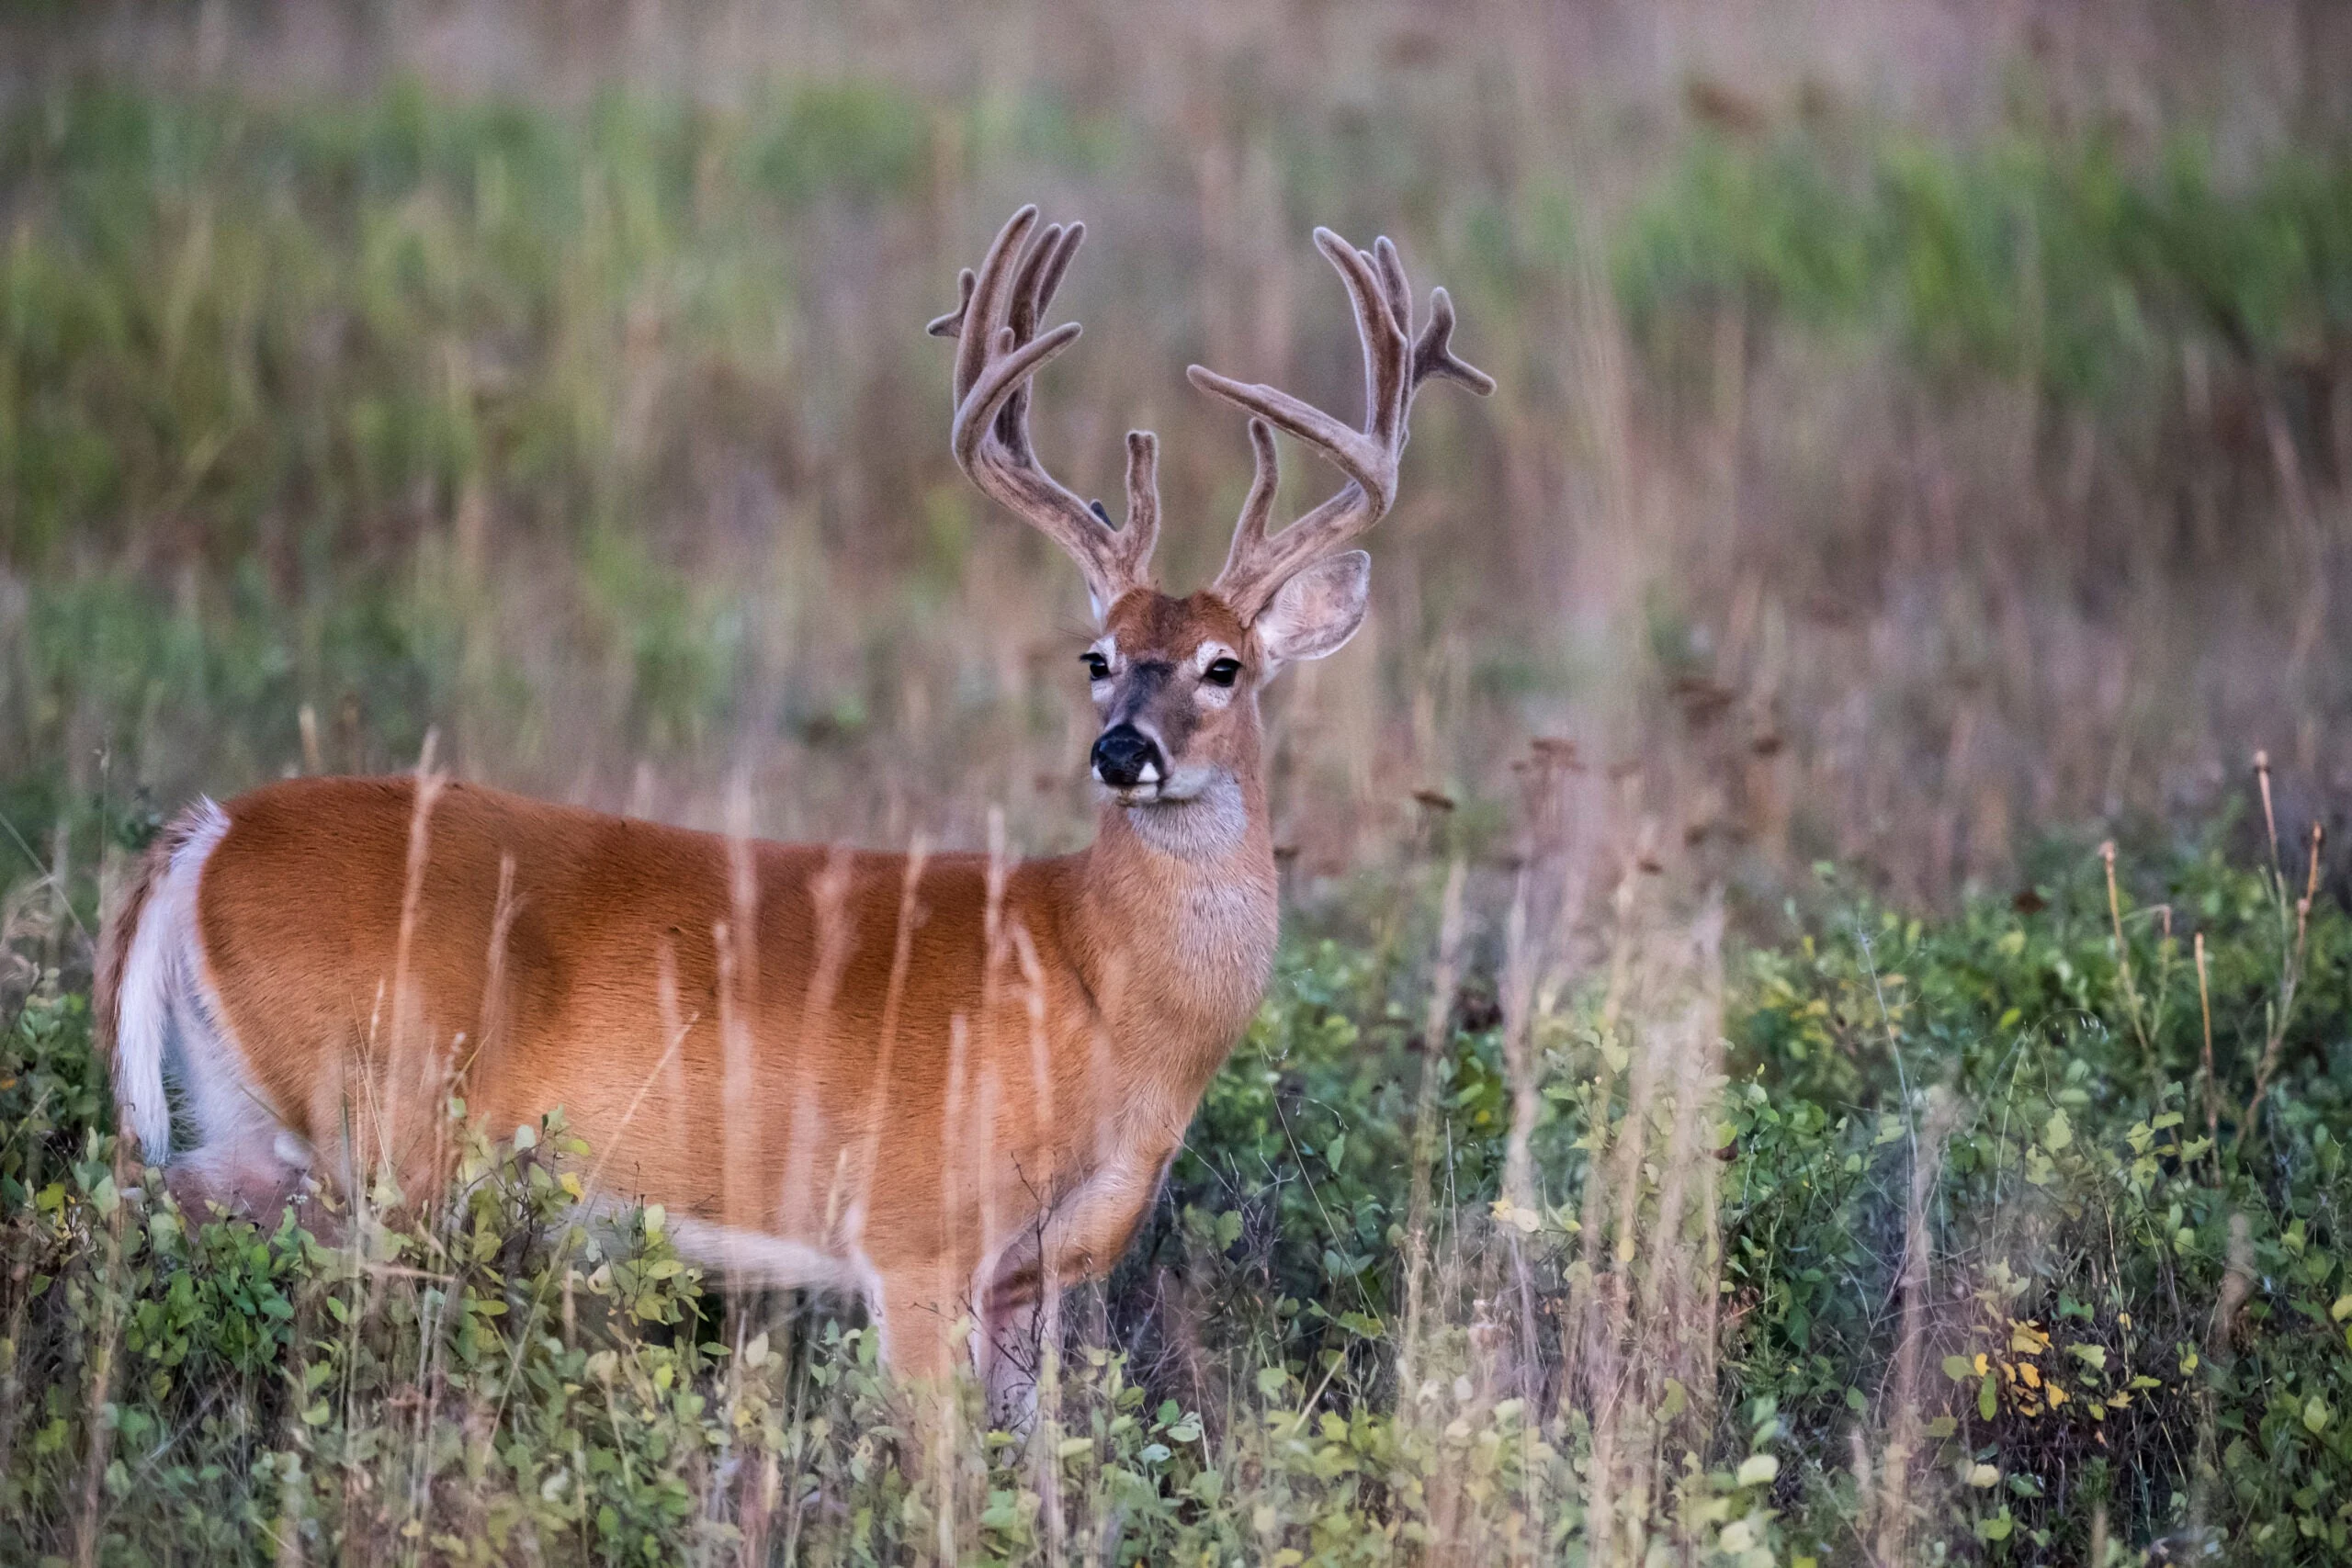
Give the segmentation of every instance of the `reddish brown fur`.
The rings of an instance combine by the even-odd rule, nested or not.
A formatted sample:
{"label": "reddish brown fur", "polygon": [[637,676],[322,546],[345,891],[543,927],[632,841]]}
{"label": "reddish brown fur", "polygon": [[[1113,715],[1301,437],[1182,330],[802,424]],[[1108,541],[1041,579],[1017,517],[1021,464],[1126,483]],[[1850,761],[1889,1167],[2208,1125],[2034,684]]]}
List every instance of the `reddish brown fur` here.
{"label": "reddish brown fur", "polygon": [[1179,663],[1189,660],[1203,641],[1214,639],[1238,649],[1247,648],[1249,629],[1220,599],[1204,590],[1180,599],[1148,590],[1137,590],[1123,596],[1105,617],[1105,630],[1128,647],[1154,651]]}
{"label": "reddish brown fur", "polygon": [[[405,961],[398,951],[416,784],[400,778],[300,780],[267,786],[228,804],[231,826],[198,884],[199,929],[226,1023],[283,1122],[322,1152],[340,1148],[348,1124],[361,1169],[386,1157],[412,1193],[445,1174],[448,1152],[429,1084],[394,1066],[426,1053],[447,1061],[470,1118],[498,1134],[560,1107],[594,1150],[603,1187],[700,1218],[866,1256],[890,1300],[955,1316],[980,1261],[1058,1206],[1108,1161],[1157,1171],[1256,1000],[1272,936],[1272,854],[1257,843],[1264,931],[1234,982],[1210,996],[1182,964],[1162,861],[1115,825],[1087,852],[1010,868],[992,981],[986,945],[988,861],[975,854],[933,855],[922,864],[907,964],[893,984],[906,857],[752,842],[754,937],[738,996],[722,1002],[718,928],[732,917],[726,839],[532,801],[464,784],[446,784],[427,817],[425,868]],[[1108,1267],[1141,1214],[1149,1182],[1134,1201],[1052,1238],[1058,1280]],[[831,1001],[813,994],[826,942],[817,890],[833,863],[846,868]],[[729,1097],[720,1015],[739,1007],[749,1043],[748,1093]],[[495,998],[490,983],[502,860],[512,857],[514,908]],[[949,1124],[952,1021],[967,1020],[963,1135]],[[668,1071],[660,953],[674,962],[678,1070]],[[1027,969],[1041,980],[1045,1078],[1035,1076]],[[909,1339],[899,1358],[935,1367],[943,1350]],[[977,1123],[991,1079],[998,1111],[985,1129]],[[486,1011],[509,1021],[483,1039]]]}

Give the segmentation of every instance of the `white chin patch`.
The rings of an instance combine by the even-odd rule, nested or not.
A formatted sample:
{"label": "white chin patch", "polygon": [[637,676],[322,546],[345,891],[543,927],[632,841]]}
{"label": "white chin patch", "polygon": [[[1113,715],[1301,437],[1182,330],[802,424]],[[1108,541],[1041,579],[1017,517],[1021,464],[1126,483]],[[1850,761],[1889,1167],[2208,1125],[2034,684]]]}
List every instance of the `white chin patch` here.
{"label": "white chin patch", "polygon": [[1211,765],[1180,769],[1148,795],[1139,790],[1121,797],[1121,804],[1133,808],[1128,819],[1145,841],[1161,852],[1190,859],[1205,859],[1232,852],[1243,840],[1248,831],[1248,813],[1238,783],[1229,771]]}
{"label": "white chin patch", "polygon": [[1229,780],[1229,772],[1213,765],[1181,766],[1164,776],[1156,763],[1147,762],[1139,772],[1137,783],[1124,788],[1102,784],[1105,793],[1121,806],[1129,807],[1181,804],[1193,800],[1222,780]]}
{"label": "white chin patch", "polygon": [[1160,784],[1159,797],[1165,801],[1187,801],[1199,796],[1221,777],[1229,776],[1221,769],[1209,764],[1179,768]]}

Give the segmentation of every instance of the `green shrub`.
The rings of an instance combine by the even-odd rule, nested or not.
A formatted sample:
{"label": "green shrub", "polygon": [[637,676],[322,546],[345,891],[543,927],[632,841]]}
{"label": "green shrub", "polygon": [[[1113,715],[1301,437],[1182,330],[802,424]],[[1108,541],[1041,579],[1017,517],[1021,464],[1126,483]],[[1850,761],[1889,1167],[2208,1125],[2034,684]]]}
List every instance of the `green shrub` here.
{"label": "green shrub", "polygon": [[[1906,1500],[1919,1541],[1984,1561],[2079,1561],[2099,1514],[2114,1540],[2143,1546],[2209,1531],[2229,1562],[2320,1562],[2344,1551],[2352,1513],[2352,1289],[2341,1251],[2352,1070],[2352,921],[2330,900],[2299,912],[2300,878],[2244,871],[2197,847],[2109,893],[2098,857],[2080,856],[2029,897],[1975,902],[1947,919],[1907,918],[1827,885],[1821,917],[1730,962],[1715,1213],[1691,1223],[1720,1236],[1720,1371],[1672,1517],[1724,1551],[1849,1560],[1884,1478],[1858,1475],[1907,1418],[1922,1448]],[[582,1147],[555,1117],[518,1145],[476,1146],[456,1192],[414,1229],[327,1251],[299,1231],[191,1215],[117,1169],[85,1003],[47,977],[14,1010],[0,1062],[8,1411],[0,1442],[0,1541],[22,1560],[70,1545],[93,1477],[108,1553],[128,1562],[178,1538],[258,1559],[275,1530],[345,1555],[413,1527],[429,1555],[650,1560],[718,1547],[749,1528],[813,1561],[861,1561],[941,1528],[869,1335],[820,1311],[723,1301],[668,1248],[659,1210],[600,1229],[571,1223]],[[1444,1052],[1424,1055],[1411,1028],[1420,979],[1369,945],[1326,937],[1287,948],[1262,1015],[1208,1096],[1159,1214],[1102,1298],[1109,1337],[1073,1339],[1036,1438],[966,1438],[951,1528],[991,1558],[1041,1553],[1056,1527],[1108,1530],[1122,1562],[1295,1551],[1317,1562],[1391,1561],[1451,1517],[1579,1540],[1591,1426],[1541,1341],[1532,1390],[1471,1393],[1487,1305],[1467,1303],[1498,1197],[1510,1085],[1486,980],[1466,983]],[[1546,1087],[1535,1146],[1544,1212],[1515,1224],[1532,1325],[1566,1320],[1577,1290],[1576,1200],[1597,1151],[1627,1132],[1619,1041],[1589,995],[1536,1021]],[[1434,1278],[1462,1416],[1431,1422],[1396,1385],[1414,1096],[1422,1063],[1441,1072],[1436,1255],[1474,1260]],[[1922,1215],[1932,1289],[1914,1303],[1903,1287],[1913,1161],[1932,1161]],[[2201,939],[2216,1069],[2209,1115],[2196,952]]]}

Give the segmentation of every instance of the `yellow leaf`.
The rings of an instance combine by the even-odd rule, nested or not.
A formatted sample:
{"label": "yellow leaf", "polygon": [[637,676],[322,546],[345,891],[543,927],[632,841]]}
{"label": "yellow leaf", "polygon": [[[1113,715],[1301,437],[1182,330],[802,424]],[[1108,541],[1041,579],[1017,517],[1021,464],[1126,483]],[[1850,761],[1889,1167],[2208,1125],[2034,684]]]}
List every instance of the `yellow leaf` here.
{"label": "yellow leaf", "polygon": [[2042,1140],[2044,1146],[2052,1153],[2062,1151],[2071,1145],[2074,1134],[2068,1117],[2062,1108],[2054,1111],[2044,1125]]}
{"label": "yellow leaf", "polygon": [[1979,1352],[1973,1359],[1973,1369],[1976,1374],[1981,1377],[1988,1371],[1988,1358],[1984,1353]]}

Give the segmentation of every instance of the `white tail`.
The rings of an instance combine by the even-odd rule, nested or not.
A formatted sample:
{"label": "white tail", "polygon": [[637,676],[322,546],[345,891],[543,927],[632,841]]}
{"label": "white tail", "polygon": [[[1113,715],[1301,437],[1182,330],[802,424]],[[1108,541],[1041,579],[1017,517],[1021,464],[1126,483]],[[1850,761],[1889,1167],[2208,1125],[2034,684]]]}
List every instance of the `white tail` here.
{"label": "white tail", "polygon": [[165,1062],[176,1032],[212,1031],[212,1010],[205,1002],[201,956],[197,951],[196,887],[203,863],[228,830],[229,819],[211,799],[201,797],[181,816],[141,872],[144,896],[129,911],[128,944],[122,959],[114,1050],[116,1096],[121,1122],[136,1136],[146,1157],[160,1164],[170,1155],[171,1114],[164,1082]]}
{"label": "white tail", "polygon": [[136,1137],[145,1156],[159,1163],[170,1155],[170,1116],[164,1078],[163,1058],[168,1043],[172,962],[163,919],[142,919],[127,958],[114,1063],[116,1094],[120,1124]]}

